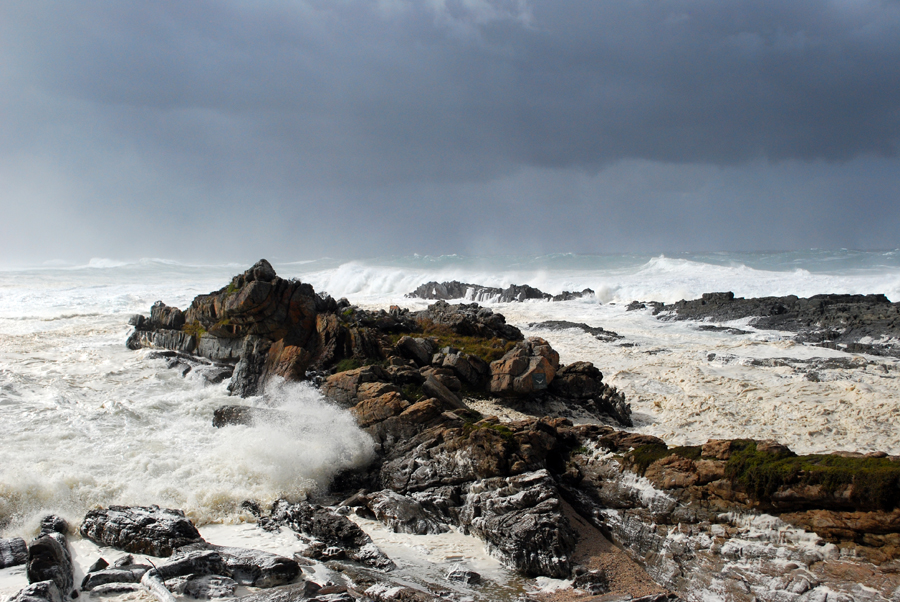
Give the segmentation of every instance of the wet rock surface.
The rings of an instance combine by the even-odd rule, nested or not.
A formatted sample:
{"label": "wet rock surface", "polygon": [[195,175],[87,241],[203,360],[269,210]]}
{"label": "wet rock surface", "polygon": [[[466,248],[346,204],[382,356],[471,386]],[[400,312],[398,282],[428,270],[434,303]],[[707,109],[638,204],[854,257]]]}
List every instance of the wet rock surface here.
{"label": "wet rock surface", "polygon": [[6,568],[21,565],[26,563],[28,558],[28,550],[25,541],[21,538],[12,538],[0,539],[0,568]]}
{"label": "wet rock surface", "polygon": [[157,506],[136,507],[112,506],[107,509],[92,510],[86,516],[80,530],[81,535],[97,544],[110,546],[130,552],[162,557],[167,557],[177,548],[202,541],[199,532],[180,510],[164,509]]}
{"label": "wet rock surface", "polygon": [[750,325],[756,328],[793,332],[797,341],[849,352],[900,357],[900,305],[879,294],[867,295],[824,294],[801,299],[795,296],[750,298],[736,298],[732,292],[719,293],[704,293],[700,299],[684,300],[671,304],[654,304],[653,313],[664,319],[710,321],[722,322],[750,318]]}

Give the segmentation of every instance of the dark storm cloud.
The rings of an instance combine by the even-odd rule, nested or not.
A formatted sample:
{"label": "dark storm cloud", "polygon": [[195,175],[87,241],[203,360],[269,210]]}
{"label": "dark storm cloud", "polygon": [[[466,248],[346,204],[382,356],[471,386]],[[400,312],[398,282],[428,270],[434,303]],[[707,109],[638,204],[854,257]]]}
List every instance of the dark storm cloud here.
{"label": "dark storm cloud", "polygon": [[[751,198],[761,185],[738,176],[756,173],[812,199],[808,183],[830,164],[855,183],[866,169],[879,173],[868,198],[822,192],[815,201],[818,213],[837,215],[857,201],[868,211],[892,199],[892,170],[900,141],[900,3],[874,0],[755,1],[665,0],[544,2],[527,0],[103,2],[53,3],[33,0],[0,5],[0,176],[6,185],[3,205],[24,218],[42,210],[61,224],[80,219],[86,232],[103,232],[133,221],[158,220],[178,229],[178,224],[205,223],[223,230],[251,227],[243,216],[250,208],[300,219],[317,211],[337,211],[360,232],[386,213],[418,214],[425,229],[449,230],[437,238],[446,245],[491,237],[454,222],[454,216],[477,210],[500,219],[522,209],[537,217],[549,207],[572,206],[596,216],[630,216],[632,227],[673,202],[671,183],[715,167],[731,170],[716,198],[733,209],[702,214],[697,188],[677,198],[697,220],[724,226],[770,208],[772,194]],[[620,190],[638,164],[645,175],[667,179],[651,189]],[[781,245],[805,244],[800,222]],[[536,218],[520,227],[551,227]],[[559,227],[558,243],[574,240]],[[778,165],[796,165],[789,178]]]}

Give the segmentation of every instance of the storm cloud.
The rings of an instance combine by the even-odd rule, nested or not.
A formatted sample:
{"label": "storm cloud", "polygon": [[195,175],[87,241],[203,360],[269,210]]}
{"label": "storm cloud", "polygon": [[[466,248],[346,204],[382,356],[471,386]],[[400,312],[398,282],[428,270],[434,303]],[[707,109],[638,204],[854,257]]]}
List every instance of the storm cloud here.
{"label": "storm cloud", "polygon": [[0,200],[5,215],[3,255],[16,259],[93,255],[316,255],[428,252],[591,252],[791,248],[807,246],[896,247],[900,228],[900,2],[884,0],[736,1],[689,0],[544,2],[527,0],[88,2],[5,2],[0,8]]}

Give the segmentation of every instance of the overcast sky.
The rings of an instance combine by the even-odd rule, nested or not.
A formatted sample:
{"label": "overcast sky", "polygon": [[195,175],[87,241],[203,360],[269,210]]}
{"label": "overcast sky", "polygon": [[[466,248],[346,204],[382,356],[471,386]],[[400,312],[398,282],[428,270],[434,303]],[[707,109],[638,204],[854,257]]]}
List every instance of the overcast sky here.
{"label": "overcast sky", "polygon": [[590,253],[900,247],[900,2],[893,0],[546,0],[340,0],[92,1],[0,0],[0,252],[5,263],[96,257],[202,259],[302,258],[420,253]]}

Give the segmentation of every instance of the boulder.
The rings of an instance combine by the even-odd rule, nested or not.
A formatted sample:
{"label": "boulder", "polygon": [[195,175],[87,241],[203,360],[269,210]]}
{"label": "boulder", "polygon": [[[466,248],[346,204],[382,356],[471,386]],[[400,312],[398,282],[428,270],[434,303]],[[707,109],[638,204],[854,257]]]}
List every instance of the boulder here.
{"label": "boulder", "polygon": [[25,564],[28,559],[28,551],[27,546],[24,540],[18,537],[14,538],[0,539],[0,569]]}
{"label": "boulder", "polygon": [[548,387],[552,393],[561,397],[575,399],[584,399],[603,395],[605,387],[602,381],[602,373],[590,362],[579,361],[562,367],[557,371],[555,377]]}
{"label": "boulder", "polygon": [[50,581],[54,583],[58,591],[66,597],[72,591],[74,583],[73,567],[65,536],[57,532],[45,532],[28,545],[28,559],[26,572],[29,583],[34,584],[39,582]]}
{"label": "boulder", "polygon": [[544,339],[533,337],[518,344],[501,358],[490,364],[491,373],[490,392],[506,396],[526,395],[546,390],[554,378],[559,364],[559,356]]}
{"label": "boulder", "polygon": [[98,544],[115,547],[130,552],[160,557],[169,557],[176,548],[203,541],[199,532],[181,510],[162,509],[157,506],[138,507],[111,506],[107,509],[92,510],[88,512],[80,529],[82,536]]}

